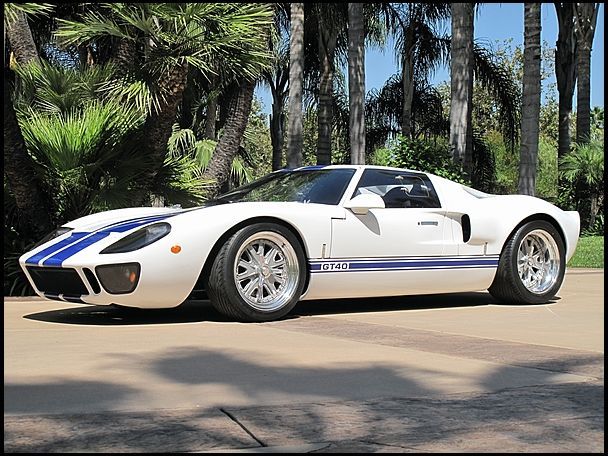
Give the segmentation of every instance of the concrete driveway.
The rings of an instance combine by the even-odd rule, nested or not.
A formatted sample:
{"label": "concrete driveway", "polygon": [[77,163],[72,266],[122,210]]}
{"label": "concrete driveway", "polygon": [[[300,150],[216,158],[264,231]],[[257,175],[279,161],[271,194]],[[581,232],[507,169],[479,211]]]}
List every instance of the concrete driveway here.
{"label": "concrete driveway", "polygon": [[4,376],[5,452],[185,452],[224,451],[359,452],[481,451],[488,452],[603,452],[604,443],[604,354],[603,270],[569,270],[557,300],[544,306],[509,306],[497,304],[488,293],[308,302],[301,303],[287,320],[262,324],[244,324],[227,321],[204,302],[189,302],[174,310],[133,311],[46,301],[32,298],[4,298]]}

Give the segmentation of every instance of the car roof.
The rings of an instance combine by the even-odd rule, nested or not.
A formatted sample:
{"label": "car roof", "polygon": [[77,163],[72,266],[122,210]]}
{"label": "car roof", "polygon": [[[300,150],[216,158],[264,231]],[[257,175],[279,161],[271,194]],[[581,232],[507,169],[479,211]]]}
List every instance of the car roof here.
{"label": "car roof", "polygon": [[319,169],[362,169],[360,168],[369,169],[376,169],[398,171],[402,171],[416,173],[421,173],[430,174],[423,171],[404,168],[390,167],[386,166],[374,165],[311,165],[309,166],[304,166],[296,168],[284,169],[286,171],[312,170]]}

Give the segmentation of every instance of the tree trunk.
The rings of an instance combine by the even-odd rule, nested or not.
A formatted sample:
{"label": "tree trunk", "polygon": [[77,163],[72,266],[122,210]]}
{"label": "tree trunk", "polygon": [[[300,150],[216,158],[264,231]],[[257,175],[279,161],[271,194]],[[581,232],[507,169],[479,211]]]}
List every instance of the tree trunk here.
{"label": "tree trunk", "polygon": [[351,154],[351,164],[365,164],[365,107],[364,103],[365,95],[365,59],[363,13],[363,3],[349,3],[348,6],[348,60],[349,82],[349,127]]}
{"label": "tree trunk", "polygon": [[579,144],[588,143],[590,139],[590,120],[591,116],[590,109],[590,75],[591,53],[591,48],[584,43],[580,43],[578,48],[577,63],[578,74],[577,89],[577,105],[576,128],[576,142]]}
{"label": "tree trunk", "polygon": [[558,129],[558,157],[560,158],[569,152],[571,140],[570,125],[570,117],[572,112],[573,98],[577,77],[576,57],[577,51],[577,42],[574,27],[574,4],[570,3],[554,3],[558,20],[558,38],[556,43],[555,62],[556,79],[559,98]]}
{"label": "tree trunk", "polygon": [[320,15],[319,24],[319,43],[320,75],[318,110],[318,129],[317,152],[317,164],[322,165],[326,165],[331,164],[331,136],[333,120],[333,87],[334,65],[335,48],[337,39],[337,33]]}
{"label": "tree trunk", "polygon": [[472,173],[469,165],[472,161],[472,148],[470,144],[468,131],[471,117],[471,83],[473,75],[473,3],[452,3],[452,27],[451,50],[451,98],[450,121],[450,147],[454,163],[463,169],[465,176],[469,177]]}
{"label": "tree trunk", "polygon": [[9,23],[7,28],[5,20],[6,31],[10,44],[11,49],[13,52],[18,63],[24,65],[34,61],[38,62],[39,60],[38,52],[34,41],[32,35],[26,15],[21,11],[15,11],[16,16],[15,20]]}
{"label": "tree trunk", "polygon": [[32,160],[26,149],[25,144],[11,99],[10,86],[10,79],[5,73],[4,78],[4,171],[8,185],[14,197],[19,214],[19,223],[21,234],[25,236],[38,238],[53,229],[50,214],[50,205],[43,191],[40,186],[34,170]]}
{"label": "tree trunk", "polygon": [[230,176],[232,162],[237,153],[247,125],[252,104],[255,81],[244,81],[239,84],[238,94],[231,99],[228,117],[223,135],[221,136],[210,161],[202,178],[212,180],[208,193],[209,198],[216,197],[223,184],[227,182]]}
{"label": "tree trunk", "polygon": [[402,135],[408,138],[412,137],[412,105],[414,89],[414,64],[413,60],[414,40],[412,25],[410,24],[407,29],[405,35],[404,53],[402,57],[402,77],[403,95],[402,118]]}
{"label": "tree trunk", "polygon": [[591,53],[598,12],[600,4],[588,3],[576,3],[574,7],[575,9],[575,30],[577,37],[578,44],[577,63],[578,76],[577,87],[577,110],[576,131],[577,143],[587,143],[590,139],[590,120],[591,116],[590,103],[590,75]]}
{"label": "tree trunk", "polygon": [[[51,230],[53,226],[50,214],[51,204],[41,187],[35,173],[33,161],[28,153],[20,127],[18,123],[11,96],[11,73],[7,66],[4,69],[4,171],[8,185],[14,197],[18,213],[20,234],[29,238],[38,238]],[[39,61],[37,49],[34,42],[26,15],[20,11],[16,11],[16,19],[7,25],[5,21],[5,31],[18,64],[23,65]]]}
{"label": "tree trunk", "polygon": [[217,100],[217,96],[213,96],[208,100],[207,107],[207,111],[205,125],[205,138],[213,140],[217,139],[216,138],[216,129],[217,109],[218,105]]}
{"label": "tree trunk", "polygon": [[137,54],[136,45],[133,41],[121,38],[120,37],[115,45],[113,57],[111,58],[111,62],[116,66],[116,76],[120,78],[126,76],[131,66],[133,66],[137,59]]}
{"label": "tree trunk", "polygon": [[303,41],[304,39],[304,3],[291,3],[290,55],[289,72],[289,93],[287,163],[287,168],[295,168],[302,165],[303,131],[302,94],[303,81],[304,51]]}
{"label": "tree trunk", "polygon": [[284,116],[283,112],[284,108],[284,97],[273,89],[273,96],[272,113],[270,117],[270,131],[272,147],[272,171],[279,170],[282,166],[282,152],[284,136],[283,126],[284,124]]}
{"label": "tree trunk", "polygon": [[148,117],[144,126],[144,136],[148,142],[148,147],[155,164],[154,177],[162,165],[163,165],[168,148],[167,144],[172,132],[172,127],[175,122],[178,107],[182,100],[182,96],[185,88],[188,72],[188,68],[187,64],[173,66],[170,72],[162,76],[158,83],[159,89],[164,91],[166,97],[159,110],[154,110]]}
{"label": "tree trunk", "polygon": [[522,194],[535,196],[535,185],[538,151],[541,84],[541,3],[524,3],[524,58],[522,104],[521,137],[518,192]]}

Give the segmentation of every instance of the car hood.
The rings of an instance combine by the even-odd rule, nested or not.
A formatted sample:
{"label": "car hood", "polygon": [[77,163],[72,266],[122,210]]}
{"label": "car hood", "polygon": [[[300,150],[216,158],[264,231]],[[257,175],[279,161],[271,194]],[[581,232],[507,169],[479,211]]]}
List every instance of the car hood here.
{"label": "car hood", "polygon": [[112,230],[115,228],[119,231],[123,232],[143,225],[168,218],[187,211],[181,208],[151,207],[143,207],[139,208],[132,208],[113,210],[89,215],[75,220],[65,224],[66,227],[72,228],[76,231],[92,232],[105,229]]}

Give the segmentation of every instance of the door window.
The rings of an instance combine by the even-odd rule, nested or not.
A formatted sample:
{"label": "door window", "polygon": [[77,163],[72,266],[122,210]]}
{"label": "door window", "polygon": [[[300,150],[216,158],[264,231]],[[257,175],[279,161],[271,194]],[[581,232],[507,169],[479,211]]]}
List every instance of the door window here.
{"label": "door window", "polygon": [[377,169],[368,169],[364,171],[352,197],[362,194],[367,194],[371,193],[376,194],[383,198],[386,208],[440,208],[441,206],[439,199],[429,178],[426,174]]}

